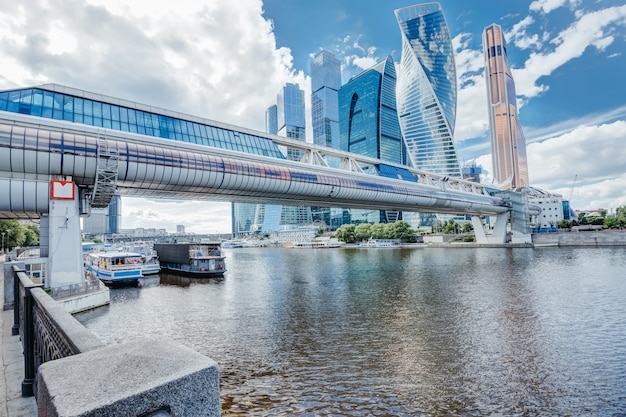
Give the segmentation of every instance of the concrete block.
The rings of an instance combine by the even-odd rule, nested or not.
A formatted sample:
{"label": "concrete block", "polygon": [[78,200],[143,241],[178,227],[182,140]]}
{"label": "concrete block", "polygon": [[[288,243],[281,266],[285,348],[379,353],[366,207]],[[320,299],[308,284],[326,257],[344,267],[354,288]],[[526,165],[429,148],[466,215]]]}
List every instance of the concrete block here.
{"label": "concrete block", "polygon": [[171,410],[171,415],[193,417],[220,415],[219,392],[219,370],[216,362],[167,338],[150,338],[107,347],[45,363],[39,367],[37,401],[39,416],[53,417],[62,416],[67,417],[128,416],[143,416],[163,410]]}

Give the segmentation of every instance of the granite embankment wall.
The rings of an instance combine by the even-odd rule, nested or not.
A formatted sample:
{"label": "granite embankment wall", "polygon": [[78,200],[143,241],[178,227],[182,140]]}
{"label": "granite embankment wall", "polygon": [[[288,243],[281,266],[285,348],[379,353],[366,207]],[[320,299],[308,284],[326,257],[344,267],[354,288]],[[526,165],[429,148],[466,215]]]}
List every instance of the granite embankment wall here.
{"label": "granite embankment wall", "polygon": [[532,241],[534,245],[547,245],[570,246],[626,246],[626,230],[603,230],[601,231],[578,231],[550,233],[540,233],[532,235]]}

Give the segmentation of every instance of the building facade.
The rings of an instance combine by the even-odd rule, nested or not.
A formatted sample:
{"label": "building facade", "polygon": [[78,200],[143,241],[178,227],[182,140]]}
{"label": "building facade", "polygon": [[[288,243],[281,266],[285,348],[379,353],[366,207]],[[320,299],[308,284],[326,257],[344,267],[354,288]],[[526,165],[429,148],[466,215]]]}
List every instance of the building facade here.
{"label": "building facade", "polygon": [[457,93],[455,64],[452,45],[449,32],[440,3],[428,3],[394,10],[402,36],[402,53],[397,78],[397,107],[402,135],[408,151],[408,157],[414,168],[455,177],[461,177],[461,170],[453,138],[455,124]]}
{"label": "building facade", "polygon": [[[346,151],[399,164],[406,164],[406,150],[402,140],[396,107],[396,77],[395,66],[392,58],[388,57],[383,61],[379,62],[371,68],[355,76],[339,89],[340,149]],[[361,210],[349,210],[350,222],[365,223],[392,222],[402,217],[398,211]],[[406,175],[391,166],[380,164],[376,169],[378,175],[394,177]]]}
{"label": "building facade", "polygon": [[485,28],[483,35],[483,49],[485,61],[485,71],[489,111],[490,133],[492,153],[492,161],[494,182],[502,188],[512,189],[529,186],[528,169],[525,139],[518,117],[516,98],[515,85],[508,62],[506,43],[501,27],[495,23]]}
{"label": "building facade", "polygon": [[278,109],[276,104],[269,106],[266,112],[265,118],[266,122],[266,132],[272,134],[278,134]]}
{"label": "building facade", "polygon": [[278,135],[289,138],[301,140],[306,140],[305,128],[306,124],[305,119],[304,91],[300,89],[298,84],[288,83],[277,93],[277,119]]}
{"label": "building facade", "polygon": [[320,145],[338,149],[339,147],[339,123],[338,100],[338,92],[341,87],[341,65],[339,60],[329,51],[321,50],[314,58],[311,64],[311,107],[312,117],[313,139],[314,143]]}
{"label": "building facade", "polygon": [[406,155],[402,140],[396,105],[396,77],[395,66],[391,57],[387,57],[384,61],[350,79],[339,91],[340,149],[346,151],[390,162],[403,164],[406,160]]}

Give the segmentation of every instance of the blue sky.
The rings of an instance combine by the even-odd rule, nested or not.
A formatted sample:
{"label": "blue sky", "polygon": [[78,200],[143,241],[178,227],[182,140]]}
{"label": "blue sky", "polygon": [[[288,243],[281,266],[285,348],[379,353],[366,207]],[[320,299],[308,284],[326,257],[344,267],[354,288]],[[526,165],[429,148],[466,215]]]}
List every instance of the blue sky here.
{"label": "blue sky", "polygon": [[[344,81],[390,54],[399,63],[401,38],[393,10],[417,3],[397,0],[288,0],[180,0],[174,3],[162,0],[0,0],[0,90],[53,82],[260,130],[264,130],[264,112],[285,82],[297,82],[305,91],[308,107],[310,88],[309,68],[312,55],[323,48],[333,51],[343,62]],[[485,182],[489,182],[491,169],[481,36],[485,25],[500,23],[507,36],[509,58],[517,88],[520,119],[526,135],[531,185],[572,197],[574,209],[614,209],[626,204],[626,82],[623,75],[626,64],[626,5],[614,0],[521,0],[506,2],[479,0],[467,1],[441,1],[453,40],[459,85],[455,139],[461,161],[475,159],[486,170]],[[177,223],[195,232],[230,232],[229,203],[154,200],[123,198],[123,227],[164,227],[173,232]]]}

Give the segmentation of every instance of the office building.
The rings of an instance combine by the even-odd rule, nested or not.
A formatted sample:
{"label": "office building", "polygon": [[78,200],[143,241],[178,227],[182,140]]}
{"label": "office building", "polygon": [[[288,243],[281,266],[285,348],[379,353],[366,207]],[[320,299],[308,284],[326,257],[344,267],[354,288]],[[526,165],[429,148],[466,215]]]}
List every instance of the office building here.
{"label": "office building", "polygon": [[278,109],[276,104],[269,106],[266,112],[266,132],[274,135],[278,134]]}
{"label": "office building", "polygon": [[[314,58],[311,64],[311,103],[313,142],[318,145],[339,149],[339,127],[338,92],[341,87],[341,62],[330,52],[322,49]],[[322,221],[333,229],[335,224],[340,223],[344,210],[339,208],[312,207],[312,216],[314,221]],[[340,161],[330,158],[325,161],[331,166],[339,166]]]}
{"label": "office building", "polygon": [[[388,57],[383,61],[379,62],[371,68],[355,76],[339,89],[340,149],[398,164],[406,164],[406,151],[402,141],[396,108],[396,77],[395,66],[392,58]],[[396,211],[358,210],[351,210],[351,221],[372,223],[397,221],[402,216]],[[402,172],[394,167],[381,164],[377,167],[377,174],[383,176],[408,178],[408,172]]]}
{"label": "office building", "polygon": [[394,63],[390,56],[371,68],[352,78],[339,89],[340,149],[346,151],[401,164],[406,161],[405,153],[396,108],[396,75]]}
{"label": "office building", "polygon": [[456,177],[461,177],[461,170],[453,140],[456,112],[457,97],[456,74],[452,43],[443,12],[439,3],[429,3],[394,10],[402,36],[402,54],[397,76],[397,107],[402,135],[408,151],[408,157],[414,168]]}
{"label": "office building", "polygon": [[492,160],[494,183],[503,188],[513,189],[529,185],[525,138],[518,117],[515,89],[515,85],[508,62],[506,43],[501,27],[495,23],[485,28],[483,35],[483,45],[489,114]]}
{"label": "office building", "polygon": [[315,57],[311,64],[311,105],[312,117],[313,139],[314,143],[320,145],[338,149],[339,147],[339,124],[338,101],[338,92],[341,87],[341,67],[340,62],[333,54],[325,50],[321,50]]}
{"label": "office building", "polygon": [[300,89],[298,84],[288,83],[277,93],[277,119],[278,135],[293,139],[306,140],[305,129],[305,116],[304,91]]}

